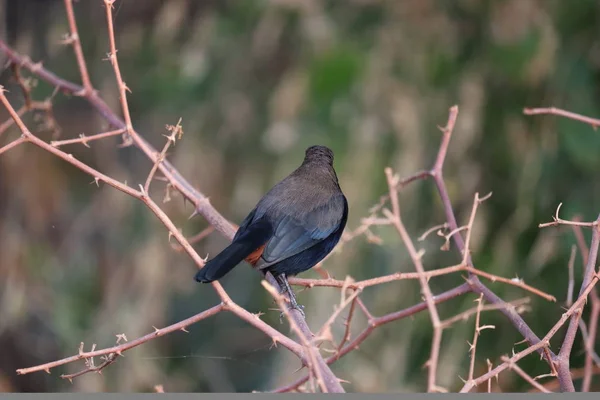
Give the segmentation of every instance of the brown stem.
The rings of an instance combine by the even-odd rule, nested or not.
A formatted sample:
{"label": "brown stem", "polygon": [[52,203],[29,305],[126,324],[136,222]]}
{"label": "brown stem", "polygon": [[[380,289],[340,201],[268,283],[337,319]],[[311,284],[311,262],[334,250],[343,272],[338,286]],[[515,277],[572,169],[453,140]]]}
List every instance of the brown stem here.
{"label": "brown stem", "polygon": [[[561,391],[566,392],[574,392],[575,390],[570,371],[570,355],[579,327],[579,323],[584,307],[583,302],[581,306],[577,311],[573,313],[559,353],[556,359],[557,365],[558,377],[561,387]],[[587,265],[585,269],[583,282],[579,294],[580,299],[595,274],[595,266],[597,258],[598,250],[600,243],[600,228],[596,224],[591,241]],[[600,215],[596,221],[600,223]],[[587,294],[584,299],[587,303]]]}
{"label": "brown stem", "polygon": [[65,7],[70,30],[70,33],[68,41],[72,44],[75,54],[81,77],[84,90],[84,93],[91,93],[93,89],[87,68],[84,55],[82,50],[81,43],[74,14],[72,0],[64,0]]}

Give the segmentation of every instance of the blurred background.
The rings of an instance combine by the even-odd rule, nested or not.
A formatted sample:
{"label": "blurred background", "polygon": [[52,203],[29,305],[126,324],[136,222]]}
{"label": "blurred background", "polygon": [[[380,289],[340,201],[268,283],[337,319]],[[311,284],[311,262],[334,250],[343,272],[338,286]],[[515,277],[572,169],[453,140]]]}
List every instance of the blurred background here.
{"label": "blurred background", "polygon": [[[334,149],[336,170],[351,207],[347,230],[353,231],[387,189],[383,169],[389,165],[403,177],[432,165],[450,106],[458,104],[460,113],[445,166],[445,178],[460,225],[467,222],[475,192],[494,195],[479,208],[472,240],[474,262],[479,269],[510,278],[517,277],[557,297],[557,304],[532,296],[524,319],[542,337],[563,313],[567,290],[567,262],[575,238],[569,228],[538,229],[537,224],[549,221],[561,201],[561,217],[594,220],[598,213],[600,136],[588,125],[550,116],[523,116],[522,108],[551,105],[590,116],[600,116],[600,2],[593,0],[564,1],[528,0],[349,0],[342,2],[319,0],[222,1],[194,0],[130,0],[115,2],[115,26],[120,69],[130,90],[129,101],[134,127],[158,149],[165,143],[166,126],[181,119],[185,133],[168,158],[231,221],[239,223],[268,189],[300,164],[307,146],[322,143]],[[69,382],[58,377],[84,368],[82,362],[19,377],[15,370],[75,354],[82,340],[86,350],[111,346],[123,332],[130,340],[195,314],[219,302],[212,288],[193,281],[194,265],[186,255],[172,250],[165,227],[139,202],[105,185],[95,186],[89,176],[34,146],[20,146],[0,156],[0,391],[148,392],[161,383],[168,392],[269,390],[300,378],[299,361],[284,349],[270,349],[270,339],[231,314],[221,313],[190,327],[190,333],[177,332],[135,348],[99,374],[88,374]],[[425,392],[432,331],[429,316],[423,313],[379,328],[360,348],[334,364],[333,370],[352,392]],[[69,30],[62,0],[0,0],[0,34],[9,44],[65,79],[81,82],[72,48],[59,43]],[[322,267],[336,278],[364,279],[414,269],[398,236],[390,226],[373,230],[384,242],[378,246],[359,236],[331,256]],[[105,58],[109,50],[103,0],[87,0],[74,3],[83,49],[94,86],[113,109],[120,110],[112,68]],[[132,187],[144,182],[152,164],[134,148],[118,148],[119,137],[63,148],[77,158]],[[59,130],[51,129],[37,114],[27,115],[26,124],[41,138],[54,141],[108,130],[106,122],[82,100],[58,94],[53,101]],[[468,374],[468,340],[472,341],[474,318],[444,331],[437,384],[457,391]],[[289,331],[255,272],[243,264],[221,281],[234,300],[252,312],[266,312],[264,319],[288,335]],[[404,220],[413,239],[445,219],[433,182],[412,183],[400,196]],[[481,333],[475,375],[487,372],[486,358],[498,365],[501,356],[525,348],[516,329],[497,311],[484,312],[480,322],[497,326]],[[367,289],[361,297],[377,316],[420,302],[418,281],[401,281]],[[339,289],[297,290],[299,302],[305,306],[309,325],[317,331],[339,300]],[[208,226],[201,216],[188,220],[193,208],[175,193],[163,208],[188,238]],[[425,268],[433,269],[455,264],[460,258],[453,245],[450,252],[439,251],[444,240],[434,235],[416,244],[425,249]],[[442,319],[475,306],[471,293],[439,306]],[[530,386],[512,372],[504,372],[493,390],[524,391]],[[228,242],[216,232],[194,246],[201,255],[218,253]],[[435,294],[463,283],[461,273],[430,280]],[[507,301],[530,295],[511,286],[483,281]],[[16,108],[24,102],[8,68],[0,76]],[[548,372],[548,365],[532,355],[519,363],[531,376]],[[580,334],[572,352],[571,367],[583,367],[584,353]],[[47,83],[37,82],[32,95],[40,101],[54,91]],[[165,193],[165,182],[155,181],[150,194],[159,202]],[[582,260],[576,255],[576,293],[581,282]],[[13,127],[0,138],[0,146],[20,133]],[[364,318],[356,316],[352,332],[356,335],[364,326]],[[337,338],[344,331],[341,317],[333,327]],[[562,339],[562,330],[551,344],[556,352]],[[314,270],[301,277],[319,277]]]}

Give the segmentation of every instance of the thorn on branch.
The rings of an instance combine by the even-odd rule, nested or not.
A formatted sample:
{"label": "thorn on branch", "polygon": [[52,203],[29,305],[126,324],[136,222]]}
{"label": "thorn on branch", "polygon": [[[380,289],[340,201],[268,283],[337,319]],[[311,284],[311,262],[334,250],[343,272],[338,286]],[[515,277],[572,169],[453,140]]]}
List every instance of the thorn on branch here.
{"label": "thorn on branch", "polygon": [[128,340],[125,334],[123,333],[119,334],[116,334],[117,339],[116,342],[118,344],[122,341],[127,342]]}

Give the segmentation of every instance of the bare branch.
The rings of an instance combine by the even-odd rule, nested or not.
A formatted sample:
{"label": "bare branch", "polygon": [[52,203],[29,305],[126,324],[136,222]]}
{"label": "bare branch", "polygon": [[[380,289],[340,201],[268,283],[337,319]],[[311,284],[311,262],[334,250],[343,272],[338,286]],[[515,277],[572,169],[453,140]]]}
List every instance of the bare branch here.
{"label": "bare branch", "polygon": [[600,120],[593,118],[588,117],[568,111],[553,107],[547,108],[525,108],[523,111],[525,115],[535,115],[548,114],[560,116],[588,124],[592,126],[592,128],[597,129],[600,125]]}
{"label": "bare branch", "polygon": [[89,148],[90,147],[88,144],[89,142],[123,134],[125,133],[125,129],[119,129],[110,131],[88,136],[84,134],[80,134],[79,138],[56,141],[51,141],[50,144],[55,147],[59,147],[64,145],[80,143]]}
{"label": "bare branch", "polygon": [[[45,371],[49,372],[51,368],[84,359],[88,359],[95,357],[113,354],[117,356],[130,349],[171,332],[179,331],[191,325],[218,313],[224,309],[224,305],[220,304],[209,309],[177,323],[161,329],[155,329],[153,332],[139,338],[119,345],[104,349],[85,352],[80,349],[79,354],[59,360],[32,367],[19,369],[16,371],[18,375],[22,375],[40,371]],[[63,376],[68,379],[70,376]]]}
{"label": "bare branch", "polygon": [[419,276],[422,293],[424,294],[434,331],[430,358],[427,363],[429,368],[428,385],[427,392],[437,392],[438,388],[436,384],[436,379],[437,367],[442,336],[442,330],[439,316],[427,279],[425,275],[425,271],[421,262],[421,258],[416,250],[408,233],[405,228],[401,218],[398,194],[395,188],[399,180],[392,172],[390,168],[386,168],[385,172],[389,188],[392,207],[392,213],[385,209],[384,212],[396,228],[404,243],[407,249]]}
{"label": "bare branch", "polygon": [[81,77],[84,90],[84,94],[92,93],[93,89],[87,68],[84,55],[82,49],[73,8],[72,0],[64,0],[68,22],[69,22],[70,34],[67,42],[72,44],[75,54]]}

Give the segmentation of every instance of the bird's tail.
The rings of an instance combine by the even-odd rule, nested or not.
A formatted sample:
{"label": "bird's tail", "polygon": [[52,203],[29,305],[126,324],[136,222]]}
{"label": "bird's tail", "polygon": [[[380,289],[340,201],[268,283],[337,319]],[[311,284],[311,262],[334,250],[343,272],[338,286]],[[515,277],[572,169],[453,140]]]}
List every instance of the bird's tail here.
{"label": "bird's tail", "polygon": [[206,263],[205,266],[198,271],[195,276],[195,280],[202,283],[208,283],[219,279],[229,272],[243,260],[260,247],[266,243],[272,234],[272,229],[270,224],[258,222],[247,227],[245,232],[234,240],[231,244],[215,257]]}

